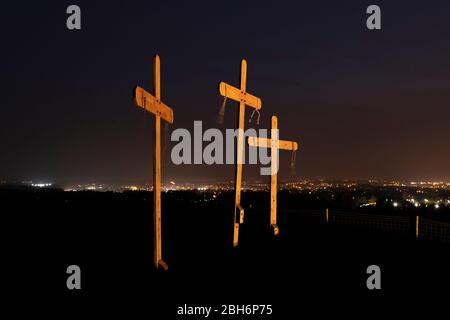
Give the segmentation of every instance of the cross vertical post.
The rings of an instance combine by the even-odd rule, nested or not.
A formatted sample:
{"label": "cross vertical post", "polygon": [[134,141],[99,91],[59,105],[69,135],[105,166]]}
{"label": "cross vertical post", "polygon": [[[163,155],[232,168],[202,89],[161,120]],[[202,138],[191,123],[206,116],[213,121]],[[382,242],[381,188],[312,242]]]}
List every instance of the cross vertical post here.
{"label": "cross vertical post", "polygon": [[261,109],[261,99],[246,92],[247,63],[245,59],[242,59],[241,64],[240,85],[239,89],[223,82],[219,82],[219,93],[226,98],[225,99],[229,98],[235,101],[239,102],[238,125],[237,145],[235,175],[235,195],[234,218],[233,245],[234,247],[238,246],[239,234],[239,227],[244,221],[244,210],[241,204],[242,167],[243,163],[244,141],[244,131],[245,109],[246,106],[253,108],[257,110]]}
{"label": "cross vertical post", "polygon": [[153,165],[153,195],[154,199],[153,204],[154,236],[154,268],[166,270],[169,268],[162,258],[161,214],[161,118],[169,123],[173,123],[173,110],[161,101],[160,70],[160,60],[159,55],[155,55],[153,59],[153,78],[154,96],[147,92],[142,88],[138,86],[134,87],[133,95],[135,105],[155,115],[154,136]]}
{"label": "cross vertical post", "polygon": [[[233,245],[238,246],[239,225],[244,222],[244,209],[240,206],[241,196],[242,174],[242,168],[244,145],[243,141],[245,112],[245,104],[242,99],[239,103],[238,128],[237,151],[237,158],[235,178],[235,205],[234,224]],[[246,60],[243,59],[241,63],[240,88],[242,93],[246,91],[246,83],[247,65]]]}
{"label": "cross vertical post", "polygon": [[[154,211],[154,241],[155,245],[154,256],[154,262],[157,269],[161,260],[162,262],[161,225],[161,119],[159,115],[155,115],[154,138],[154,148],[153,171],[153,181]],[[153,61],[153,82],[155,97],[157,101],[161,101],[160,80],[160,59],[158,55],[156,55]]]}
{"label": "cross vertical post", "polygon": [[271,121],[271,181],[270,196],[271,200],[270,211],[270,223],[273,228],[275,235],[278,235],[279,231],[277,224],[277,174],[279,166],[278,163],[278,154],[279,156],[278,147],[278,121],[276,116],[272,116]]}
{"label": "cross vertical post", "polygon": [[416,216],[415,230],[415,234],[416,238],[419,238],[419,216]]}
{"label": "cross vertical post", "polygon": [[271,148],[271,176],[270,199],[270,224],[276,237],[279,233],[279,228],[277,224],[277,177],[279,166],[279,150],[290,150],[294,152],[298,149],[298,144],[294,141],[279,140],[278,119],[276,116],[272,116],[271,121],[271,139],[255,137],[248,137],[248,144],[254,147],[267,148]]}

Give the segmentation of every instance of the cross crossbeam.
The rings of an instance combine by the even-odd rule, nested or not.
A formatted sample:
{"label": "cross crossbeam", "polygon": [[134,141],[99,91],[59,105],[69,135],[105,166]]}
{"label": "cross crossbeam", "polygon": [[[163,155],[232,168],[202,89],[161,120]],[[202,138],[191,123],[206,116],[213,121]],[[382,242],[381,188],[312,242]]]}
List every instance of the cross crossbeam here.
{"label": "cross crossbeam", "polygon": [[261,99],[252,95],[248,93],[223,82],[220,82],[219,87],[219,93],[223,96],[227,98],[229,98],[240,103],[242,102],[243,103],[248,106],[258,110],[262,109],[261,108]]}
{"label": "cross crossbeam", "polygon": [[271,148],[273,143],[275,142],[275,145],[278,149],[283,150],[290,150],[295,151],[299,148],[297,142],[292,141],[280,140],[276,141],[271,139],[256,137],[249,137],[248,140],[248,144],[251,146],[256,147]]}
{"label": "cross crossbeam", "polygon": [[159,101],[152,95],[137,85],[134,90],[134,101],[136,106],[140,107],[153,114],[160,117],[167,122],[171,124],[173,123],[173,110],[169,107],[160,101]]}

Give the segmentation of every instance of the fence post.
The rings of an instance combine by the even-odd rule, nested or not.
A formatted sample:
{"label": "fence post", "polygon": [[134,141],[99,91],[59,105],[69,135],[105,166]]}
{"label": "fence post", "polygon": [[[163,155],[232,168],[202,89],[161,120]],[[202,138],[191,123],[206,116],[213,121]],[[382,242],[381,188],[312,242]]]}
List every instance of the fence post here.
{"label": "fence post", "polygon": [[327,225],[329,222],[329,210],[330,209],[326,208],[326,221]]}
{"label": "fence post", "polygon": [[415,235],[416,233],[416,238],[419,238],[419,216],[416,216],[416,230]]}

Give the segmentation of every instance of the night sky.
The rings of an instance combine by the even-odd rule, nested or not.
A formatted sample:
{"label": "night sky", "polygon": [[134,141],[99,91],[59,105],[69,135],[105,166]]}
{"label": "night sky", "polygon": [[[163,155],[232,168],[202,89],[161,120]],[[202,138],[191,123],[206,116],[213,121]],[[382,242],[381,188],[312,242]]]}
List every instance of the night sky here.
{"label": "night sky", "polygon": [[[263,99],[260,128],[269,128],[272,113],[279,116],[280,138],[300,141],[295,177],[290,176],[290,152],[283,152],[280,174],[281,179],[323,178],[433,180],[450,181],[450,1],[326,1],[318,0],[287,3],[279,1],[259,1],[252,3],[225,1],[192,2],[148,1],[54,1],[14,2],[2,3],[0,29],[1,39],[0,180],[16,181],[29,180],[66,184],[87,182],[128,183],[152,181],[152,118],[132,104],[132,87],[137,84],[152,91],[152,56],[157,52],[161,56],[162,100],[174,109],[175,121],[170,130],[181,127],[193,131],[193,120],[204,120],[203,127],[235,128],[238,109],[236,103],[228,102],[223,126],[215,122],[222,100],[217,91],[217,83],[223,80],[238,87],[240,60],[245,57],[248,62],[247,91]],[[163,172],[163,181],[221,181],[234,179],[233,166],[173,165],[169,163],[171,146],[167,144]],[[382,12],[382,31],[369,31],[366,27],[366,7],[371,4],[380,5]],[[71,4],[80,5],[82,13],[82,31],[71,31],[66,28],[66,7]],[[244,179],[258,180],[259,166],[245,166]]]}

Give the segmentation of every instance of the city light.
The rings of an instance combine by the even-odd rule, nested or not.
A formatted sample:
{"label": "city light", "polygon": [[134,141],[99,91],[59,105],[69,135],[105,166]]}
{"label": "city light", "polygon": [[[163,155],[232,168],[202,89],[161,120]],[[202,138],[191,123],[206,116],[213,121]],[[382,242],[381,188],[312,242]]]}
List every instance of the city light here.
{"label": "city light", "polygon": [[50,183],[35,183],[37,184],[32,183],[31,186],[34,187],[40,188],[49,187],[53,185]]}
{"label": "city light", "polygon": [[377,204],[377,202],[369,202],[371,203],[366,203],[359,206],[361,207],[376,206]]}

